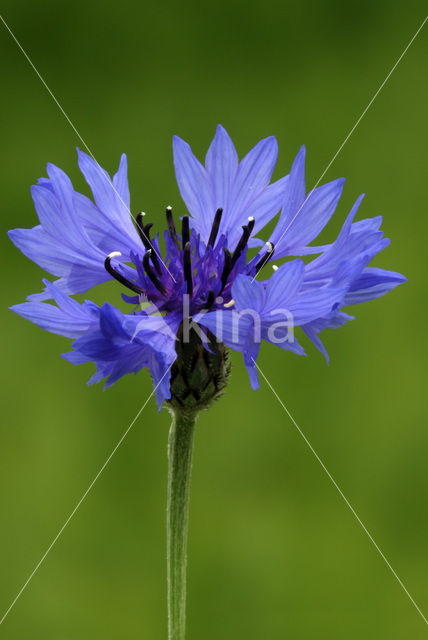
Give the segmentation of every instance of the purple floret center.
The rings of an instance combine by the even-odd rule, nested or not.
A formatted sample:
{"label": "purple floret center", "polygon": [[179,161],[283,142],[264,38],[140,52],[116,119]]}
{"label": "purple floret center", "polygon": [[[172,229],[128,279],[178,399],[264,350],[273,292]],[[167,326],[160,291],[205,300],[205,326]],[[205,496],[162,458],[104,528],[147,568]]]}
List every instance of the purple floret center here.
{"label": "purple floret center", "polygon": [[218,238],[223,209],[219,207],[215,214],[207,246],[203,243],[198,234],[190,228],[189,216],[183,216],[181,223],[181,237],[177,233],[171,207],[166,209],[167,229],[165,233],[166,251],[166,260],[160,253],[158,241],[150,238],[151,223],[144,224],[144,213],[139,213],[136,217],[136,227],[144,249],[143,254],[133,254],[132,259],[135,266],[135,278],[130,273],[130,269],[125,270],[121,264],[113,267],[112,262],[119,254],[113,253],[106,257],[104,265],[108,273],[124,286],[137,294],[137,298],[124,298],[133,303],[142,299],[154,304],[162,311],[173,311],[181,308],[183,295],[188,295],[190,314],[205,310],[212,309],[231,300],[231,287],[237,275],[241,273],[255,276],[274,254],[274,246],[269,242],[266,252],[254,266],[246,265],[246,255],[249,240],[255,224],[254,217],[249,217],[247,224],[242,225],[242,235],[232,252],[227,245],[227,237],[221,234]]}

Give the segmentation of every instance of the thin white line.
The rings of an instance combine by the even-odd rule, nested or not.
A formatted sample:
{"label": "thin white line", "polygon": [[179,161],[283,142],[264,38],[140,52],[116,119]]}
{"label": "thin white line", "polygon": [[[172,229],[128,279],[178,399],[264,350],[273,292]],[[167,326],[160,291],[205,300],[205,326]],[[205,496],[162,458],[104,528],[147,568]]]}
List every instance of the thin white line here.
{"label": "thin white line", "polygon": [[[417,30],[383,81],[358,119],[346,137],[321,175],[315,185],[309,193],[300,207],[275,244],[278,244],[287,232],[300,212],[308,201],[312,194],[326,174],[355,130],[362,120],[377,97],[393,73],[424,26],[428,19],[427,15]],[[258,274],[256,274],[252,281],[256,278]]]}
{"label": "thin white line", "polygon": [[313,447],[279,396],[255,360],[252,358],[253,362],[276,398],[290,419],[305,442],[330,480],[370,540],[385,563],[390,570],[401,587],[424,621],[428,626],[428,621],[403,583],[366,527],[344,494],[318,454]]}
{"label": "thin white line", "polygon": [[[80,134],[63,108],[47,84],[14,34],[2,16],[0,15],[1,20],[15,42],[34,71],[60,110],[63,115],[90,155],[97,164],[99,164],[94,155]],[[112,188],[130,215],[136,222],[138,224],[135,217],[130,210],[112,183]],[[166,265],[161,256],[152,243],[154,252],[155,252],[174,282],[176,282],[175,278]],[[150,242],[150,240],[143,231],[143,233]]]}
{"label": "thin white line", "polygon": [[0,620],[0,625],[2,624],[30,582],[65,529],[73,517],[112,458],[126,437],[133,426],[169,371],[172,365],[170,365],[156,386],[152,391],[130,424],[94,478],[58,532],[41,558],[16,596]]}
{"label": "thin white line", "polygon": [[75,127],[72,122],[43,78],[20,43],[2,16],[0,14],[0,18],[6,28],[36,74],[54,101],[74,131],[93,159],[96,161],[95,157],[82,137]]}

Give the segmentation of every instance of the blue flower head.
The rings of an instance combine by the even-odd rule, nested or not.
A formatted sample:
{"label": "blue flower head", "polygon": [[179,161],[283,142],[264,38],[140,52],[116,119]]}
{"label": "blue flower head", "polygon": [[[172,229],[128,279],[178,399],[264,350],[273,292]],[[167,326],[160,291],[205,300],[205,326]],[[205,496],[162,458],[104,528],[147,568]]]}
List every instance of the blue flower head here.
{"label": "blue flower head", "polygon": [[[151,224],[143,213],[131,216],[126,155],[122,156],[118,171],[112,179],[91,157],[78,150],[78,164],[91,189],[94,201],[75,191],[65,172],[48,163],[48,178],[41,178],[31,191],[40,224],[30,229],[16,229],[9,232],[10,239],[24,254],[57,279],[53,282],[44,279],[45,289],[11,309],[46,330],[73,339],[72,351],[62,356],[74,364],[94,361],[97,370],[90,383],[107,378],[106,386],[114,383],[122,376],[147,366],[152,374],[158,406],[171,397],[170,373],[173,365],[180,366],[180,342],[188,331],[197,331],[205,353],[212,354],[212,339],[242,353],[253,389],[258,387],[256,360],[263,339],[302,356],[304,351],[293,332],[298,326],[328,359],[319,335],[326,328],[337,328],[353,318],[342,311],[346,305],[364,302],[379,297],[406,280],[401,274],[367,265],[389,242],[379,229],[381,218],[353,221],[363,197],[359,196],[334,243],[320,246],[311,245],[334,213],[345,182],[342,178],[305,192],[305,147],[300,150],[288,175],[270,184],[277,157],[277,143],[273,136],[260,141],[241,161],[227,132],[219,125],[205,159],[205,166],[197,160],[186,141],[173,137],[174,164],[178,185],[189,214],[182,217],[180,227],[176,226],[170,206],[166,210],[166,230],[161,244],[159,235],[151,236]],[[113,278],[119,282],[123,311],[107,302],[100,307],[88,300],[82,304],[71,298]],[[260,231],[279,213],[278,221],[267,243],[259,239]],[[307,261],[290,256],[316,256]],[[248,258],[249,249],[253,249],[254,257]]]}

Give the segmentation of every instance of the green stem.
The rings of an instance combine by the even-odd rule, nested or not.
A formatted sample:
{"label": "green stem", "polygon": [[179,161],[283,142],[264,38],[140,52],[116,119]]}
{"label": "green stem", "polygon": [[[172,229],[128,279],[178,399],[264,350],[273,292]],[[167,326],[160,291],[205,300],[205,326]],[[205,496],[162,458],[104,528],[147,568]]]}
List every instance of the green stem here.
{"label": "green stem", "polygon": [[185,636],[187,543],[189,502],[194,430],[196,419],[176,413],[173,417],[173,421],[170,430],[168,444],[168,470],[167,527],[167,562],[168,584],[168,640],[184,640]]}

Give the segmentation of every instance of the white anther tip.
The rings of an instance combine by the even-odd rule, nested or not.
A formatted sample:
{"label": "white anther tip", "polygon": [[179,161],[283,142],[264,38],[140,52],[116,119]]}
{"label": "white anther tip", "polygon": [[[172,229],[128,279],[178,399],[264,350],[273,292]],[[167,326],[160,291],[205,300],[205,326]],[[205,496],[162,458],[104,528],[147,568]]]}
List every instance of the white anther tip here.
{"label": "white anther tip", "polygon": [[165,208],[169,211],[173,210],[171,209],[173,208],[169,205]]}
{"label": "white anther tip", "polygon": [[277,265],[272,265],[272,269],[276,272],[279,268]]}
{"label": "white anther tip", "polygon": [[225,309],[226,308],[229,308],[233,306],[234,304],[235,306],[235,300],[233,299],[232,298],[229,302],[224,304]]}
{"label": "white anther tip", "polygon": [[117,251],[112,251],[108,256],[109,259],[111,259],[115,257],[120,257],[122,256],[121,252]]}
{"label": "white anther tip", "polygon": [[248,222],[252,222],[256,220],[255,219],[253,216],[249,216],[251,217],[248,217]]}
{"label": "white anther tip", "polygon": [[269,241],[267,242],[266,242],[265,246],[267,247],[268,251],[272,251],[273,247],[272,243]]}

